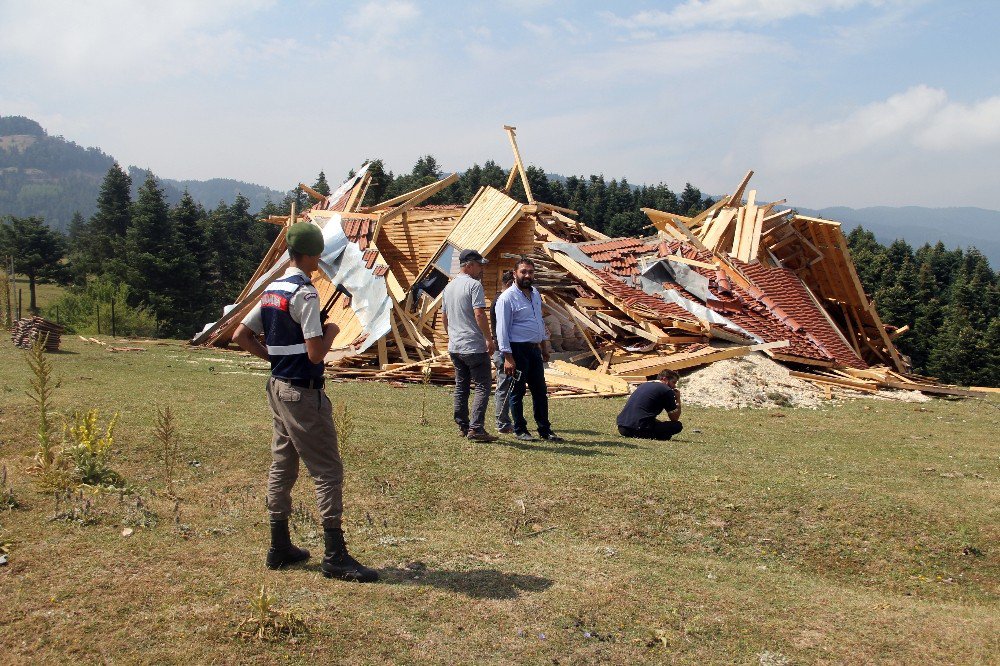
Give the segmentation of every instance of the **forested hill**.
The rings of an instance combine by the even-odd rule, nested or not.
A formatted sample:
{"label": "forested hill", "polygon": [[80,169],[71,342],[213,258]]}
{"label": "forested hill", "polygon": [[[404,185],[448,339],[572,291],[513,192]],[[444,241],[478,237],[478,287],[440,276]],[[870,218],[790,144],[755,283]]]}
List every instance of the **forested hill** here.
{"label": "forested hill", "polygon": [[[51,136],[34,120],[17,116],[0,117],[0,215],[43,217],[52,228],[66,231],[75,211],[89,219],[96,210],[96,202],[102,181],[115,159],[97,148],[85,148],[60,136]],[[161,179],[161,183],[168,203],[175,204],[180,201],[184,190],[188,190],[196,201],[208,207],[214,207],[221,201],[232,204],[240,192],[250,201],[251,210],[255,212],[263,207],[268,197],[277,202],[285,194],[262,186],[226,179],[214,179],[206,181]],[[145,177],[145,170],[130,166],[134,198]]]}

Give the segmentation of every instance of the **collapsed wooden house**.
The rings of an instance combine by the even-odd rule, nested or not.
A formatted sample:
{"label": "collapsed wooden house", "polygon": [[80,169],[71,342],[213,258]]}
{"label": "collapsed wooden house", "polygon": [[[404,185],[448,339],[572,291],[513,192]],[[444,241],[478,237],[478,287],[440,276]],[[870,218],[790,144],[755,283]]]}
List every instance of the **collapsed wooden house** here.
{"label": "collapsed wooden house", "polygon": [[[656,234],[644,239],[608,237],[576,220],[577,212],[534,200],[512,127],[505,127],[515,157],[505,188],[482,187],[467,205],[423,205],[429,198],[458,179],[455,173],[437,182],[371,206],[362,205],[371,178],[365,167],[328,197],[300,185],[317,202],[305,213],[266,219],[283,228],[252,278],[224,316],[194,338],[193,344],[227,346],[239,321],[257,301],[267,282],[287,267],[286,226],[302,219],[323,228],[328,247],[338,248],[311,278],[319,291],[324,315],[341,329],[327,358],[328,374],[343,379],[451,382],[452,374],[440,309],[440,292],[458,270],[458,252],[472,248],[490,260],[482,279],[488,299],[500,291],[501,274],[526,256],[534,261],[555,359],[546,373],[554,397],[627,395],[631,386],[667,369],[683,370],[759,351],[793,368],[792,376],[810,381],[831,395],[832,389],[871,392],[887,387],[962,395],[967,392],[912,375],[892,340],[906,331],[883,324],[860,282],[838,222],[802,216],[778,202],[758,203],[748,173],[734,191],[694,218],[643,208]],[[528,201],[515,201],[510,192],[519,178]]]}

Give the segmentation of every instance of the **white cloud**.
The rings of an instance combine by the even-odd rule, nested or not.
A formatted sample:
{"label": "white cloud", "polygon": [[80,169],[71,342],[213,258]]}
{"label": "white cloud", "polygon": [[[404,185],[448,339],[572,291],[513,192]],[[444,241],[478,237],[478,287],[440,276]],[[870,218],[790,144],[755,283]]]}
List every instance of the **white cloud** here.
{"label": "white cloud", "polygon": [[994,96],[971,105],[952,103],[946,105],[930,118],[927,124],[915,138],[916,145],[930,150],[943,151],[971,149],[1000,143],[1000,96]]}
{"label": "white cloud", "polygon": [[629,41],[616,44],[608,50],[591,54],[579,63],[570,65],[560,75],[572,74],[589,83],[620,79],[624,76],[635,74],[652,76],[657,78],[704,71],[716,66],[738,62],[745,63],[747,58],[764,54],[781,55],[789,53],[789,47],[779,39],[764,35],[732,31],[706,32],[679,35],[663,39],[640,41]]}
{"label": "white cloud", "polygon": [[245,58],[253,47],[242,33],[231,27],[239,18],[273,4],[270,0],[215,0],[208,2],[193,0],[172,0],[168,2],[129,2],[125,0],[91,0],[87,2],[44,0],[25,3],[10,0],[0,3],[0,22],[5,28],[0,44],[0,53],[9,58],[19,58],[30,64],[35,76],[48,75],[62,80],[95,79],[105,81],[126,78],[153,79],[200,70],[218,70],[234,60]]}
{"label": "white cloud", "polygon": [[949,101],[945,90],[918,85],[884,100],[856,109],[843,118],[825,123],[792,125],[775,130],[764,143],[765,156],[777,167],[786,168],[834,162],[874,150],[888,150],[917,149],[927,151],[951,151],[975,148],[1000,142],[1000,95],[969,105]]}
{"label": "white cloud", "polygon": [[405,0],[371,1],[362,6],[347,22],[348,27],[356,33],[360,33],[367,38],[389,38],[398,34],[421,15],[420,9],[412,2]]}
{"label": "white cloud", "polygon": [[611,23],[631,29],[665,28],[673,30],[683,30],[706,26],[729,26],[740,24],[764,25],[799,16],[816,16],[831,11],[845,11],[861,5],[884,5],[886,0],[689,0],[669,11],[655,10],[641,11],[625,18],[612,14],[607,15]]}
{"label": "white cloud", "polygon": [[548,38],[552,36],[553,30],[551,26],[536,23],[528,21],[523,21],[522,24],[525,29],[536,36],[542,38]]}

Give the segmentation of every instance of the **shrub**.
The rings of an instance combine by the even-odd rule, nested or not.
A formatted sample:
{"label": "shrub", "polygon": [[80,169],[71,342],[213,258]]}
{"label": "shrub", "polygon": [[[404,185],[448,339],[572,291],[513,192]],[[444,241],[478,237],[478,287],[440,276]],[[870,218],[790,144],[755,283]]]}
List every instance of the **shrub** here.
{"label": "shrub", "polygon": [[100,490],[118,490],[125,489],[126,485],[122,477],[109,467],[114,442],[113,433],[118,417],[117,412],[112,416],[102,436],[98,427],[99,412],[95,408],[86,412],[74,412],[72,424],[66,423],[65,431],[71,441],[65,450],[74,464],[73,479],[76,484]]}
{"label": "shrub", "polygon": [[144,305],[133,307],[128,304],[130,291],[128,285],[120,283],[115,284],[106,278],[96,278],[89,281],[83,288],[77,289],[63,295],[61,299],[47,309],[49,316],[58,307],[60,321],[71,332],[94,335],[98,333],[98,316],[100,320],[100,332],[106,334],[111,332],[111,301],[115,302],[115,335],[130,336],[151,336],[157,334],[158,322],[150,310]]}

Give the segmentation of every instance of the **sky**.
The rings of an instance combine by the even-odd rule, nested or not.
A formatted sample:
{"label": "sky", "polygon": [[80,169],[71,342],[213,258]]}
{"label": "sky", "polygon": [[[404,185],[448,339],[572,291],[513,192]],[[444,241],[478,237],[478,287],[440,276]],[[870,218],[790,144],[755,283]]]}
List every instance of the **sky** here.
{"label": "sky", "polygon": [[234,178],[286,190],[324,170],[332,183],[368,158],[381,157],[395,172],[408,171],[419,156],[432,153],[447,172],[492,159],[507,168],[513,163],[503,124],[515,125],[524,162],[564,175],[600,173],[636,184],[663,182],[678,192],[689,181],[708,194],[729,193],[750,168],[759,201],[783,199],[804,207],[902,205],[1000,207],[1000,3],[993,0],[679,0],[674,2],[502,0],[457,2],[402,0],[276,2],[269,0],[0,0],[0,115],[24,115],[39,121],[49,133],[104,150],[122,162],[174,179]]}

